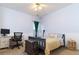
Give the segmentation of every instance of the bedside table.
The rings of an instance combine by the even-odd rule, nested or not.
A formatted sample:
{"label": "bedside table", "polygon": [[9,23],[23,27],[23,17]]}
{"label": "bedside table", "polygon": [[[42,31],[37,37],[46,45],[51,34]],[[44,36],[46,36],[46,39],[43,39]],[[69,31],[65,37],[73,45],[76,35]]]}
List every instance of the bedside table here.
{"label": "bedside table", "polygon": [[67,47],[72,50],[76,50],[76,41],[74,40],[68,40],[68,44]]}

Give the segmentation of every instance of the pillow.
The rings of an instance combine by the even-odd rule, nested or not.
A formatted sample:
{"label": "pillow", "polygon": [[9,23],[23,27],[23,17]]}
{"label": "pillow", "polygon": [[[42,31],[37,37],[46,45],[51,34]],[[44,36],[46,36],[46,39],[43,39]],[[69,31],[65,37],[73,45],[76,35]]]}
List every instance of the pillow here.
{"label": "pillow", "polygon": [[57,38],[59,36],[55,33],[51,34],[50,33],[48,37],[53,38]]}
{"label": "pillow", "polygon": [[62,38],[62,34],[59,34],[58,32],[57,37],[58,38]]}

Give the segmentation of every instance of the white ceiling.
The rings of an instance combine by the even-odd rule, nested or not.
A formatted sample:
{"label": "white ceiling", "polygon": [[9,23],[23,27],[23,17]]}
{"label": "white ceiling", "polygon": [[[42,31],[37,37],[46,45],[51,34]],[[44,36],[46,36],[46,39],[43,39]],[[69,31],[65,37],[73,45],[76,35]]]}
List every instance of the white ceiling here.
{"label": "white ceiling", "polygon": [[[0,6],[6,7],[9,8],[20,11],[26,13],[33,15],[35,15],[36,12],[32,9],[33,5],[32,3],[1,3]],[[70,3],[41,3],[45,5],[46,5],[39,13],[39,15],[40,17],[52,12],[54,12],[60,9],[70,5]]]}

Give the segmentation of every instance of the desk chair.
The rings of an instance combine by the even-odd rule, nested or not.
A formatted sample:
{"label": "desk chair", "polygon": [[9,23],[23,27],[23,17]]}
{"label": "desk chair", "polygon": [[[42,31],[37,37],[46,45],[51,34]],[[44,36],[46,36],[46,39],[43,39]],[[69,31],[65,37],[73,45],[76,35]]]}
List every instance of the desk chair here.
{"label": "desk chair", "polygon": [[18,47],[18,49],[20,45],[21,46],[23,47],[22,36],[23,33],[21,32],[14,32],[14,36],[10,39],[10,46],[11,48]]}

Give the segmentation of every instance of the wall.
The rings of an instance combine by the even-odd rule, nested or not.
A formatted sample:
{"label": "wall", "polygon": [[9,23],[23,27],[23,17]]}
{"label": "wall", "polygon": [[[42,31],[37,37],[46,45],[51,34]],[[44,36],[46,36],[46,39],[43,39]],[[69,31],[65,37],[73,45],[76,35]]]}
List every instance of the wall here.
{"label": "wall", "polygon": [[[2,11],[0,11],[1,17],[3,18],[0,18],[0,23],[2,19],[2,23],[0,27],[3,28],[9,28],[11,32],[11,35],[13,35],[13,32],[23,32],[25,34],[23,35],[30,36],[28,35],[33,35],[33,25],[32,16],[22,12],[15,10],[3,7],[1,7]],[[2,13],[1,14],[1,12],[2,12]]]}
{"label": "wall", "polygon": [[42,26],[44,26],[46,31],[46,35],[48,35],[48,33],[65,33],[66,35],[66,42],[67,44],[67,40],[70,38],[72,38],[76,40],[77,42],[77,49],[79,49],[79,4],[71,4],[71,5],[61,9],[55,12],[53,12],[45,16],[41,19]]}
{"label": "wall", "polygon": [[3,16],[2,10],[3,11],[1,7],[0,8],[0,28],[2,27],[2,23],[3,21],[2,22]]}

